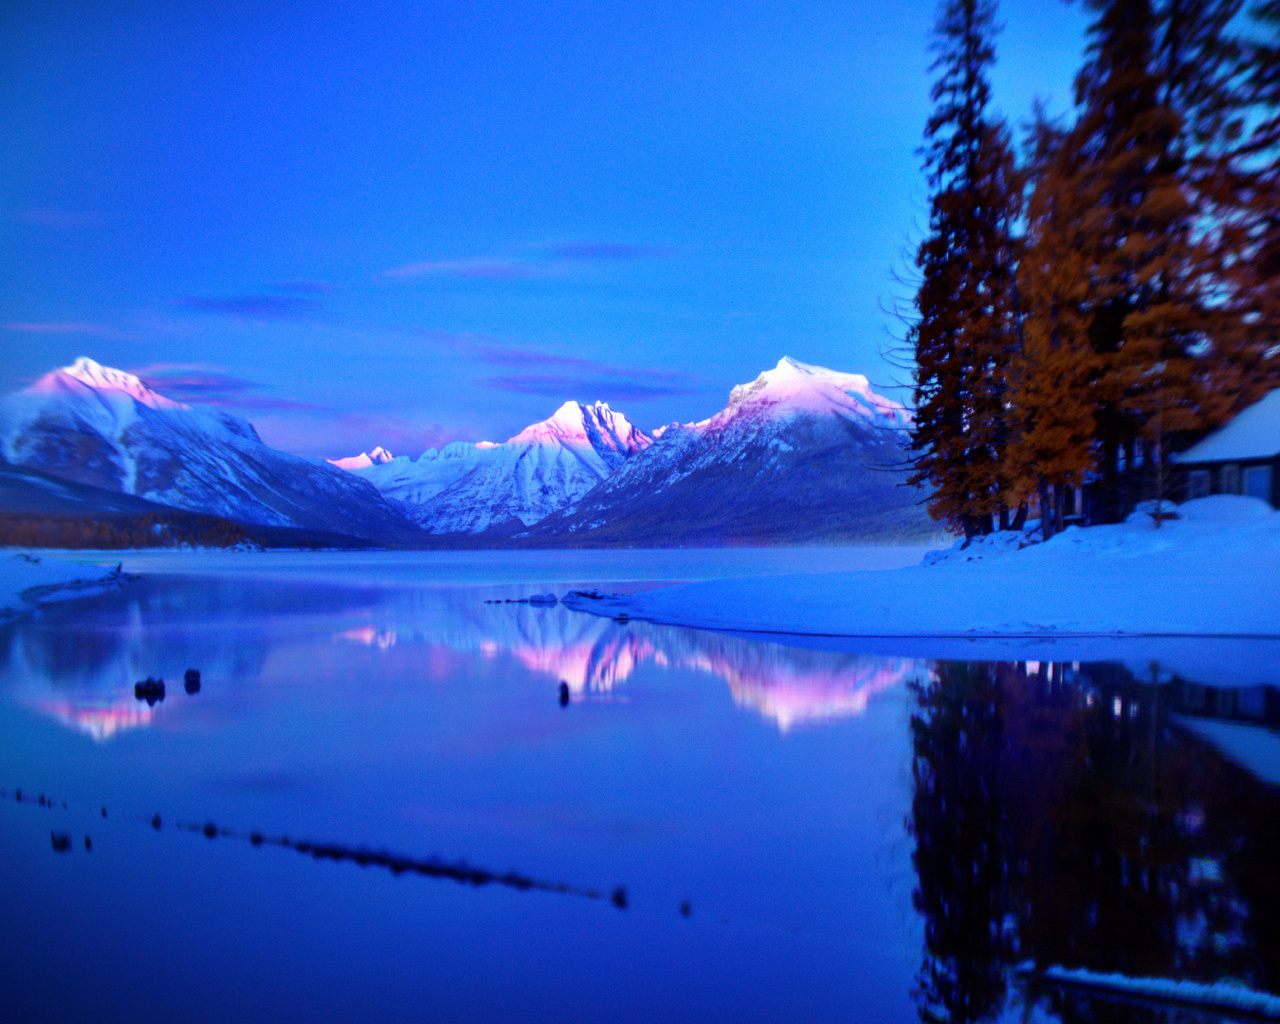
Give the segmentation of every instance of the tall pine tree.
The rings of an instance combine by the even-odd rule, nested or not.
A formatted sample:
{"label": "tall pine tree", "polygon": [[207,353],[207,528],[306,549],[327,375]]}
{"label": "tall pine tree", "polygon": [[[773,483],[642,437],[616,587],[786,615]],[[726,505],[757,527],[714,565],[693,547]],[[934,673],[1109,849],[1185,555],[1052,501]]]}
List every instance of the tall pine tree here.
{"label": "tall pine tree", "polygon": [[[1055,189],[1078,207],[1073,232],[1086,286],[1078,312],[1087,322],[1095,431],[1094,455],[1102,482],[1094,517],[1105,521],[1121,516],[1142,493],[1134,468],[1139,455],[1158,462],[1165,434],[1198,424],[1197,355],[1206,346],[1212,322],[1205,294],[1211,282],[1205,248],[1195,234],[1200,211],[1187,180],[1185,157],[1186,121],[1172,104],[1178,95],[1189,96],[1193,81],[1171,88],[1170,70],[1185,74],[1186,60],[1160,62],[1162,29],[1171,29],[1178,2],[1157,13],[1150,0],[1089,0],[1098,17],[1090,27],[1090,58],[1077,81],[1078,122],[1062,143]],[[1030,309],[1033,320],[1045,316],[1045,309]],[[1186,47],[1165,48],[1182,56]]]}
{"label": "tall pine tree", "polygon": [[994,58],[993,35],[994,3],[989,0],[951,0],[942,8],[935,32],[937,80],[931,93],[936,108],[926,125],[924,155],[931,196],[929,232],[916,254],[921,281],[916,298],[917,319],[909,333],[916,360],[916,415],[911,444],[913,463],[911,482],[933,486],[929,509],[933,517],[971,536],[992,531],[994,517],[1010,499],[1004,454],[1008,439],[1007,403],[1010,365],[1017,347],[1013,312],[1014,270],[1017,260],[1014,230],[1022,187],[1005,128],[987,117],[990,90],[987,75]]}

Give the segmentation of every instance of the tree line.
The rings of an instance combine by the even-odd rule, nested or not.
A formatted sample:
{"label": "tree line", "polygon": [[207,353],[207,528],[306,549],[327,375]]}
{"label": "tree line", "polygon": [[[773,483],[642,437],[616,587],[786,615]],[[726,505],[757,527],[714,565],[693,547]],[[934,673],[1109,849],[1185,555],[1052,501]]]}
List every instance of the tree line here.
{"label": "tree line", "polygon": [[932,517],[969,537],[1023,524],[1037,498],[1046,538],[1062,528],[1065,494],[1089,480],[1092,521],[1117,521],[1142,498],[1165,497],[1168,451],[1221,424],[1280,383],[1280,0],[1084,0],[1093,17],[1070,122],[1053,120],[1038,106],[1017,145],[1007,124],[990,111],[989,71],[995,60],[995,0],[944,0],[935,30],[933,103],[922,152],[930,194],[929,228],[915,255],[919,284],[907,339],[914,360],[916,417],[911,439],[911,483],[929,487]]}

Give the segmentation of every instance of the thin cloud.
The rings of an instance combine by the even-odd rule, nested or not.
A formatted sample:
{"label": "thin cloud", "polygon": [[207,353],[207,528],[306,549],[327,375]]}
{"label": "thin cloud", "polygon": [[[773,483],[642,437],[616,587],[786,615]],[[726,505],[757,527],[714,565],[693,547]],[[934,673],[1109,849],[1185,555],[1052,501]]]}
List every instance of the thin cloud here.
{"label": "thin cloud", "polygon": [[648,383],[638,380],[626,380],[610,375],[570,374],[541,374],[533,375],[494,376],[481,379],[483,383],[495,389],[510,392],[562,398],[574,395],[591,400],[603,395],[615,401],[641,401],[657,398],[698,393],[705,389],[689,385]]}
{"label": "thin cloud", "polygon": [[498,280],[514,280],[562,277],[585,265],[628,263],[668,259],[675,255],[674,250],[653,246],[594,240],[580,240],[537,244],[521,247],[522,255],[498,255],[479,258],[413,262],[383,272],[383,276],[395,278],[449,277],[463,279]]}
{"label": "thin cloud", "polygon": [[495,374],[481,378],[481,382],[499,390],[556,397],[596,395],[606,394],[617,400],[639,400],[702,393],[710,387],[706,381],[680,371],[632,368],[585,358],[543,351],[524,345],[517,345],[482,335],[433,331],[417,331],[418,336],[489,366],[518,372]]}
{"label": "thin cloud", "polygon": [[175,303],[181,308],[201,312],[244,319],[265,320],[298,320],[319,314],[322,310],[321,304],[313,298],[294,295],[250,295],[224,298],[214,297],[183,297]]}
{"label": "thin cloud", "polygon": [[266,386],[248,379],[228,374],[219,368],[203,364],[165,364],[153,364],[130,371],[149,387],[165,396],[186,402],[247,411],[331,412],[327,407],[276,396],[252,393],[266,389]]}
{"label": "thin cloud", "polygon": [[136,341],[145,340],[148,336],[135,331],[122,330],[111,326],[84,321],[61,321],[59,322],[8,322],[0,325],[3,330],[19,333],[46,335],[78,335],[118,341]]}

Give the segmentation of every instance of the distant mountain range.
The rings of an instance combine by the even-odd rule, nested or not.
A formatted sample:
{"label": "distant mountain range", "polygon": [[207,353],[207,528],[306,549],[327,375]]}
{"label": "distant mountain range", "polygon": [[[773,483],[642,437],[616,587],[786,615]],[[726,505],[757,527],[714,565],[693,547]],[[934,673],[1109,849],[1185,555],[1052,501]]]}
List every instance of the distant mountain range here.
{"label": "distant mountain range", "polygon": [[82,358],[0,401],[0,513],[137,516],[175,508],[275,531],[264,543],[287,543],[287,531],[401,546],[644,546],[922,541],[937,534],[915,491],[902,485],[908,409],[873,392],[865,377],[813,367],[785,358],[750,384],[732,389],[727,407],[708,420],[644,432],[603,403],[566,402],[551,416],[502,443],[454,443],[411,460],[380,448],[348,458],[310,461],[266,447],[249,422],[208,407],[190,407],[157,394],[137,377]]}
{"label": "distant mountain range", "polygon": [[601,402],[588,407],[569,400],[551,418],[529,426],[503,444],[454,442],[440,450],[430,449],[414,462],[405,457],[386,459],[374,454],[332,461],[370,481],[413,522],[430,534],[508,534],[532,525],[575,502],[617,471],[630,457],[650,446],[654,440]]}

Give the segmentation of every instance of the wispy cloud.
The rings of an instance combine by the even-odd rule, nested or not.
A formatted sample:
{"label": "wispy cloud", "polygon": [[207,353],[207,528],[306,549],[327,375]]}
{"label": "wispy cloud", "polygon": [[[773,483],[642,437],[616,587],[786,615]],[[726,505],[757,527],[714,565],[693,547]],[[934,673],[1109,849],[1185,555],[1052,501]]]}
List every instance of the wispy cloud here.
{"label": "wispy cloud", "polygon": [[618,401],[640,401],[654,398],[703,393],[713,386],[705,380],[680,371],[635,368],[538,349],[525,343],[509,342],[479,334],[430,331],[418,331],[416,335],[433,344],[472,359],[485,366],[513,371],[481,377],[479,382],[498,390],[560,398],[596,399],[603,398]]}
{"label": "wispy cloud", "polygon": [[244,411],[331,412],[327,407],[259,393],[270,388],[265,385],[227,373],[218,367],[202,364],[158,363],[130,370],[157,393],[185,402],[204,404]]}
{"label": "wispy cloud", "polygon": [[655,398],[700,393],[708,386],[691,376],[677,371],[641,369],[524,348],[500,347],[491,343],[472,345],[470,354],[488,365],[520,371],[483,377],[481,382],[497,390],[564,398],[575,397],[588,400],[607,398],[617,401],[640,401]]}
{"label": "wispy cloud", "polygon": [[670,259],[677,255],[674,250],[654,246],[592,240],[535,243],[518,247],[515,254],[453,260],[422,261],[406,264],[383,272],[383,276],[394,278],[448,277],[465,279],[510,280],[562,277],[585,265],[629,263]]}
{"label": "wispy cloud", "polygon": [[274,295],[263,294],[231,297],[184,297],[177,300],[176,305],[185,309],[244,319],[261,320],[298,320],[317,315],[322,312],[322,304],[313,298],[296,295]]}
{"label": "wispy cloud", "polygon": [[603,398],[615,401],[642,401],[655,398],[690,394],[702,391],[702,387],[672,383],[649,383],[639,380],[627,380],[614,375],[581,373],[577,374],[546,374],[495,376],[483,378],[482,383],[498,390],[519,393],[561,398],[575,396],[585,401],[592,401]]}
{"label": "wispy cloud", "polygon": [[87,321],[59,321],[55,322],[9,322],[0,324],[0,329],[17,333],[45,335],[78,335],[116,341],[138,341],[145,340],[150,336],[139,332],[127,330]]}

